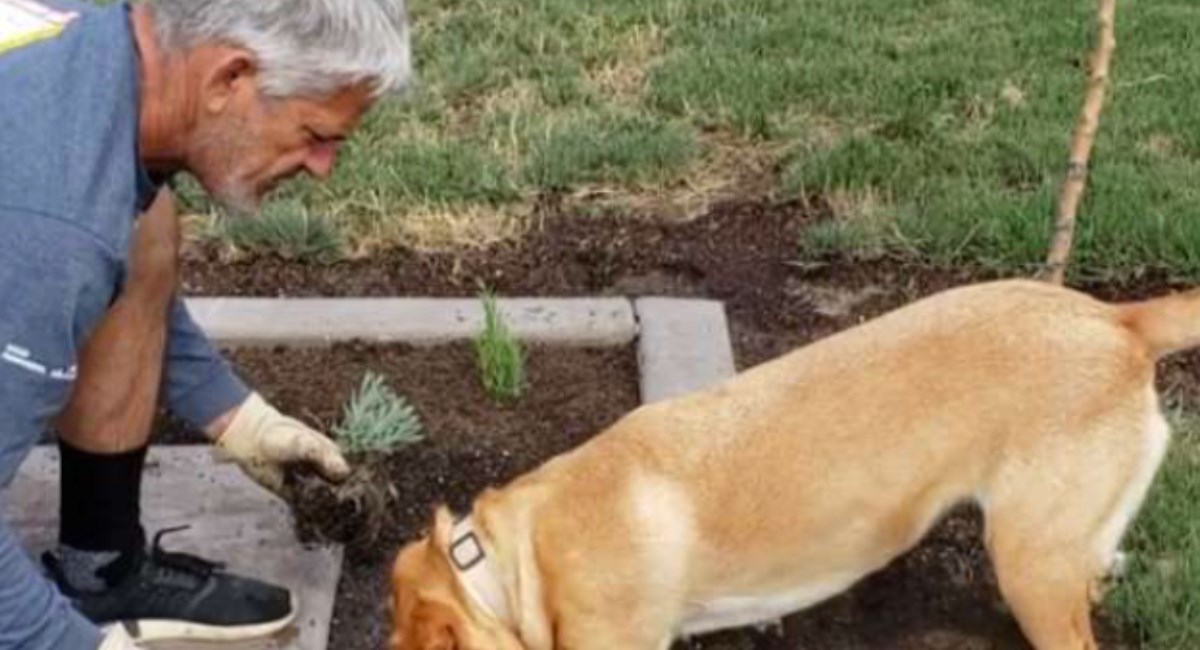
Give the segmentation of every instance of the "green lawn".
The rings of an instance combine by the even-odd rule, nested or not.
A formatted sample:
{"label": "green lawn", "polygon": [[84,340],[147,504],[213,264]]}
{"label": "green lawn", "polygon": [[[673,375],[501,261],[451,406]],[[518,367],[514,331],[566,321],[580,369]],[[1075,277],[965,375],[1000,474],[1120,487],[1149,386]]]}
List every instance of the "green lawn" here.
{"label": "green lawn", "polygon": [[[513,234],[534,196],[557,191],[587,202],[630,203],[652,195],[662,205],[738,190],[732,185],[748,169],[780,195],[823,196],[840,218],[804,235],[802,251],[915,255],[940,263],[976,263],[1024,273],[1041,259],[1068,143],[1084,87],[1083,62],[1092,45],[1094,1],[1088,0],[911,0],[903,3],[855,0],[413,0],[418,83],[411,97],[378,110],[351,144],[335,181],[322,187],[304,181],[287,188],[282,198],[300,200],[309,212],[329,218],[351,248],[421,243],[431,229],[443,245]],[[1190,0],[1129,1],[1119,4],[1114,81],[1093,156],[1094,170],[1082,211],[1074,273],[1124,275],[1152,265],[1200,278],[1200,222],[1190,214],[1200,202],[1200,114],[1191,104],[1200,91],[1200,5]]]}

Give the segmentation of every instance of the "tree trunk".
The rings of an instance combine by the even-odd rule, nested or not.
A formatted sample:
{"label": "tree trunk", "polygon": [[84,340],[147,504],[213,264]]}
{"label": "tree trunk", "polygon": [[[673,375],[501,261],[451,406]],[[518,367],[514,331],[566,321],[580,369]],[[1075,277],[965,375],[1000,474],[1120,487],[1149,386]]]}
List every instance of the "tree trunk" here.
{"label": "tree trunk", "polygon": [[1110,60],[1116,44],[1114,30],[1116,0],[1098,0],[1098,39],[1089,64],[1089,80],[1085,100],[1072,142],[1067,172],[1060,191],[1051,246],[1041,278],[1056,284],[1063,283],[1074,236],[1078,206],[1085,189],[1090,155],[1109,83]]}

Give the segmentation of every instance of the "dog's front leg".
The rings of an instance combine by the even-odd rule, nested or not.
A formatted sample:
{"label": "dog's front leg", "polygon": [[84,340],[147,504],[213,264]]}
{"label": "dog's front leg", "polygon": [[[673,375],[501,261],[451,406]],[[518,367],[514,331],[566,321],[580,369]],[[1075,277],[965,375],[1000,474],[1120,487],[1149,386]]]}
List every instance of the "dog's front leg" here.
{"label": "dog's front leg", "polygon": [[555,650],[610,650],[617,648],[624,650],[669,650],[672,642],[671,636],[661,640],[655,641],[642,638],[632,638],[626,634],[618,634],[595,640],[572,644],[555,644]]}

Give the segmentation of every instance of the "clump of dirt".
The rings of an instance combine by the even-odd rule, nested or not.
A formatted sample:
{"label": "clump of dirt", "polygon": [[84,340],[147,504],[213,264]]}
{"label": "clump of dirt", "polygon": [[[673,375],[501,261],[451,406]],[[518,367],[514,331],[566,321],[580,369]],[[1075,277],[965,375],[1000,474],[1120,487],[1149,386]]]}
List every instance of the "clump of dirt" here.
{"label": "clump of dirt", "polygon": [[285,485],[288,503],[295,514],[297,536],[301,542],[308,544],[340,544],[372,547],[377,544],[387,531],[396,527],[396,509],[399,495],[388,476],[387,457],[381,454],[364,454],[347,458],[352,468],[351,474],[342,483],[332,484],[303,467],[289,473]]}

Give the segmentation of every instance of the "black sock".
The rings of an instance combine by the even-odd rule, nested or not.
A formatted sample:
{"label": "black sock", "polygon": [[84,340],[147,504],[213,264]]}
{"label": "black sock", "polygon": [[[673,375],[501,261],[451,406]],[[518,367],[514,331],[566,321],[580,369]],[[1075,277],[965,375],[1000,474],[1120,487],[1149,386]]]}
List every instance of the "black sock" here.
{"label": "black sock", "polygon": [[76,449],[60,439],[61,465],[60,544],[82,551],[127,553],[140,550],[144,544],[144,535],[140,522],[140,496],[142,473],[148,445],[132,451],[113,454],[96,454]]}

